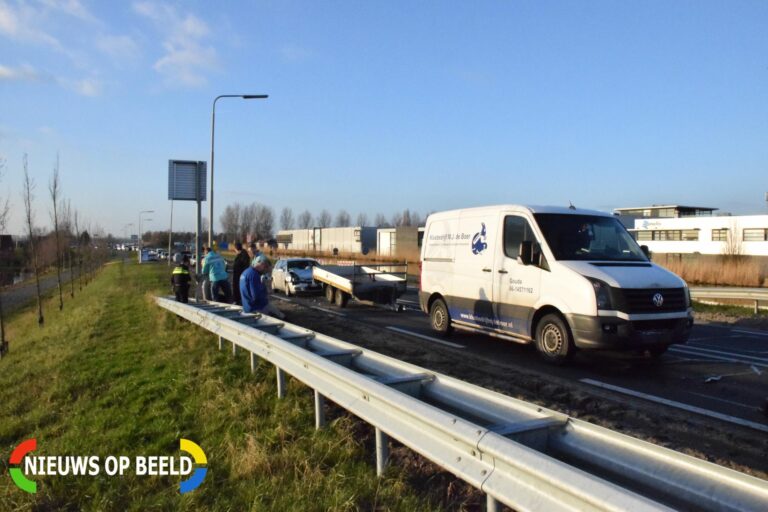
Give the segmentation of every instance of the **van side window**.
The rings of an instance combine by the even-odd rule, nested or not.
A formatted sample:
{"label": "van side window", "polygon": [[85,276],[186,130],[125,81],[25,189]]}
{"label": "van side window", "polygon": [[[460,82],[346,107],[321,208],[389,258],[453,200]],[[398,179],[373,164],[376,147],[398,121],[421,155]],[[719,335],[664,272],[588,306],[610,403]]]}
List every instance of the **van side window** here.
{"label": "van side window", "polygon": [[513,259],[517,259],[519,252],[519,247],[521,242],[526,241],[536,242],[536,237],[527,220],[521,217],[513,216],[506,216],[504,223],[504,251],[506,256]]}

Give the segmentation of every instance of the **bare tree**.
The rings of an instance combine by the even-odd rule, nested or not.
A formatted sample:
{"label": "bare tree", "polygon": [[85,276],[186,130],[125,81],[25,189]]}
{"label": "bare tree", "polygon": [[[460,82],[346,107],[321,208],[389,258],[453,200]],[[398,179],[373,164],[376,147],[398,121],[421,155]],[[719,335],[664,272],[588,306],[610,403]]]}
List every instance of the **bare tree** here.
{"label": "bare tree", "polygon": [[240,223],[243,239],[247,239],[248,235],[255,232],[257,213],[256,203],[241,207],[241,216]]}
{"label": "bare tree", "polygon": [[53,209],[51,215],[53,221],[56,246],[55,248],[56,254],[55,260],[57,275],[57,282],[59,298],[59,310],[63,310],[63,296],[61,272],[62,263],[61,262],[61,241],[59,221],[59,208],[58,204],[60,197],[60,183],[59,172],[60,168],[59,163],[59,155],[57,154],[56,166],[53,171],[53,174],[49,183],[49,190],[52,202]]}
{"label": "bare tree", "polygon": [[731,220],[729,228],[726,228],[726,240],[723,249],[723,253],[727,258],[737,260],[744,254],[744,251],[740,234],[739,223],[735,220]]}
{"label": "bare tree", "polygon": [[37,301],[38,307],[38,324],[41,328],[44,323],[39,275],[38,258],[35,241],[34,213],[32,208],[33,192],[35,185],[33,180],[29,178],[28,167],[28,157],[24,153],[23,162],[23,170],[24,174],[23,189],[22,193],[24,202],[26,223],[29,239],[30,253],[36,280]]}
{"label": "bare tree", "polygon": [[[8,346],[5,334],[4,313],[2,307],[2,295],[0,292],[0,359],[3,355],[8,350]],[[7,223],[9,218],[10,206],[9,199],[7,196],[4,201],[0,201],[0,233],[6,233]],[[1,181],[5,168],[5,159],[0,156],[0,179]]]}
{"label": "bare tree", "polygon": [[272,209],[267,206],[256,203],[255,204],[256,217],[254,229],[256,238],[260,240],[267,240],[272,237],[274,226],[274,213]]}
{"label": "bare tree", "polygon": [[411,217],[411,226],[417,227],[421,226],[422,222],[423,222],[421,217],[419,213],[417,212],[412,212]]}
{"label": "bare tree", "polygon": [[374,223],[375,227],[380,228],[386,228],[391,227],[389,223],[386,219],[385,215],[381,213],[378,213],[374,219]]}
{"label": "bare tree", "polygon": [[330,227],[331,223],[331,214],[325,209],[323,209],[317,218],[317,226],[321,228],[325,228]]}
{"label": "bare tree", "polygon": [[240,236],[241,230],[240,231],[241,206],[238,202],[232,205],[227,205],[224,211],[220,217],[220,223],[222,232],[225,234],[228,240],[235,240]]}
{"label": "bare tree", "polygon": [[348,227],[351,222],[350,214],[346,210],[342,209],[337,214],[335,221],[335,227]]}
{"label": "bare tree", "polygon": [[83,282],[82,275],[83,271],[82,240],[81,235],[79,229],[79,217],[78,212],[76,209],[74,212],[74,227],[75,231],[76,251],[75,257],[77,261],[78,273],[78,281],[79,291],[82,291]]}
{"label": "bare tree", "polygon": [[284,207],[281,212],[280,217],[280,224],[282,230],[287,230],[293,229],[294,225],[294,219],[292,209],[288,207]]}
{"label": "bare tree", "polygon": [[298,227],[301,229],[307,229],[311,228],[313,223],[313,219],[311,213],[307,210],[306,210],[300,214],[298,218]]}
{"label": "bare tree", "polygon": [[62,223],[61,227],[63,232],[66,236],[66,244],[67,248],[66,252],[67,258],[67,265],[69,273],[70,293],[71,298],[74,298],[74,282],[73,263],[72,238],[73,225],[71,205],[70,201],[68,200],[63,204],[62,211]]}
{"label": "bare tree", "polygon": [[359,213],[357,217],[356,224],[358,226],[367,226],[368,224],[368,219],[367,214],[363,213]]}

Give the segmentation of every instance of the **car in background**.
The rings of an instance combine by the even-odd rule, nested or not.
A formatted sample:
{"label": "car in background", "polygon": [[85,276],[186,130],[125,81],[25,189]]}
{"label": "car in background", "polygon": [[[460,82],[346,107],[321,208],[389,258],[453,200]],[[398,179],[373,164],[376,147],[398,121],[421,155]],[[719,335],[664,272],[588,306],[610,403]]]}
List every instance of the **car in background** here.
{"label": "car in background", "polygon": [[274,291],[281,290],[287,295],[293,295],[299,293],[322,292],[322,285],[314,280],[312,272],[314,267],[320,265],[318,261],[310,258],[285,258],[277,261],[272,271],[272,286]]}

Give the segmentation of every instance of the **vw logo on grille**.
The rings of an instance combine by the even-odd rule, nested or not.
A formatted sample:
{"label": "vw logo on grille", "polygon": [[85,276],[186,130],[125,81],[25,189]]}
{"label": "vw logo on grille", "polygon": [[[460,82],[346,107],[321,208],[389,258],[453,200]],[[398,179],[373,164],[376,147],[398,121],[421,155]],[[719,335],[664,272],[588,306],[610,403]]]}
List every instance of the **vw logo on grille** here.
{"label": "vw logo on grille", "polygon": [[655,306],[658,307],[662,307],[664,300],[663,296],[661,293],[657,293],[653,296],[652,300]]}

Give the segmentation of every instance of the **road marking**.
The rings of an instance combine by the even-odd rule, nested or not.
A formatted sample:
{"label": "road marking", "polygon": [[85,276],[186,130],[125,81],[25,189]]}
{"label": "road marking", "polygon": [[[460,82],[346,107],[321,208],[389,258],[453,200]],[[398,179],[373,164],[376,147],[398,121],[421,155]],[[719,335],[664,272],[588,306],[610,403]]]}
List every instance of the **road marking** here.
{"label": "road marking", "polygon": [[750,421],[694,406],[621,387],[605,383],[591,379],[580,379],[580,382],[627,395],[695,413],[764,432],[768,433],[768,425]]}
{"label": "road marking", "polygon": [[669,352],[682,353],[688,355],[693,355],[701,357],[708,357],[711,359],[729,362],[733,362],[747,364],[752,364],[763,367],[768,367],[768,359],[739,354],[731,353],[696,347],[672,347]]}
{"label": "road marking", "polygon": [[346,316],[346,314],[338,312],[324,308],[316,306],[309,306],[310,308],[330,314],[337,316],[344,317]]}
{"label": "road marking", "polygon": [[756,331],[741,330],[737,329],[733,329],[732,333],[733,332],[741,333],[756,336],[768,337],[768,333],[764,332]]}
{"label": "road marking", "polygon": [[701,393],[687,391],[686,393],[706,398],[708,399],[726,403],[744,408],[751,410],[760,410],[760,407],[758,407],[729,400],[714,397]]}
{"label": "road marking", "polygon": [[464,349],[466,348],[466,346],[450,342],[445,341],[440,339],[416,333],[403,329],[395,327],[388,326],[386,329],[403,334],[419,338],[443,345],[455,348]]}

